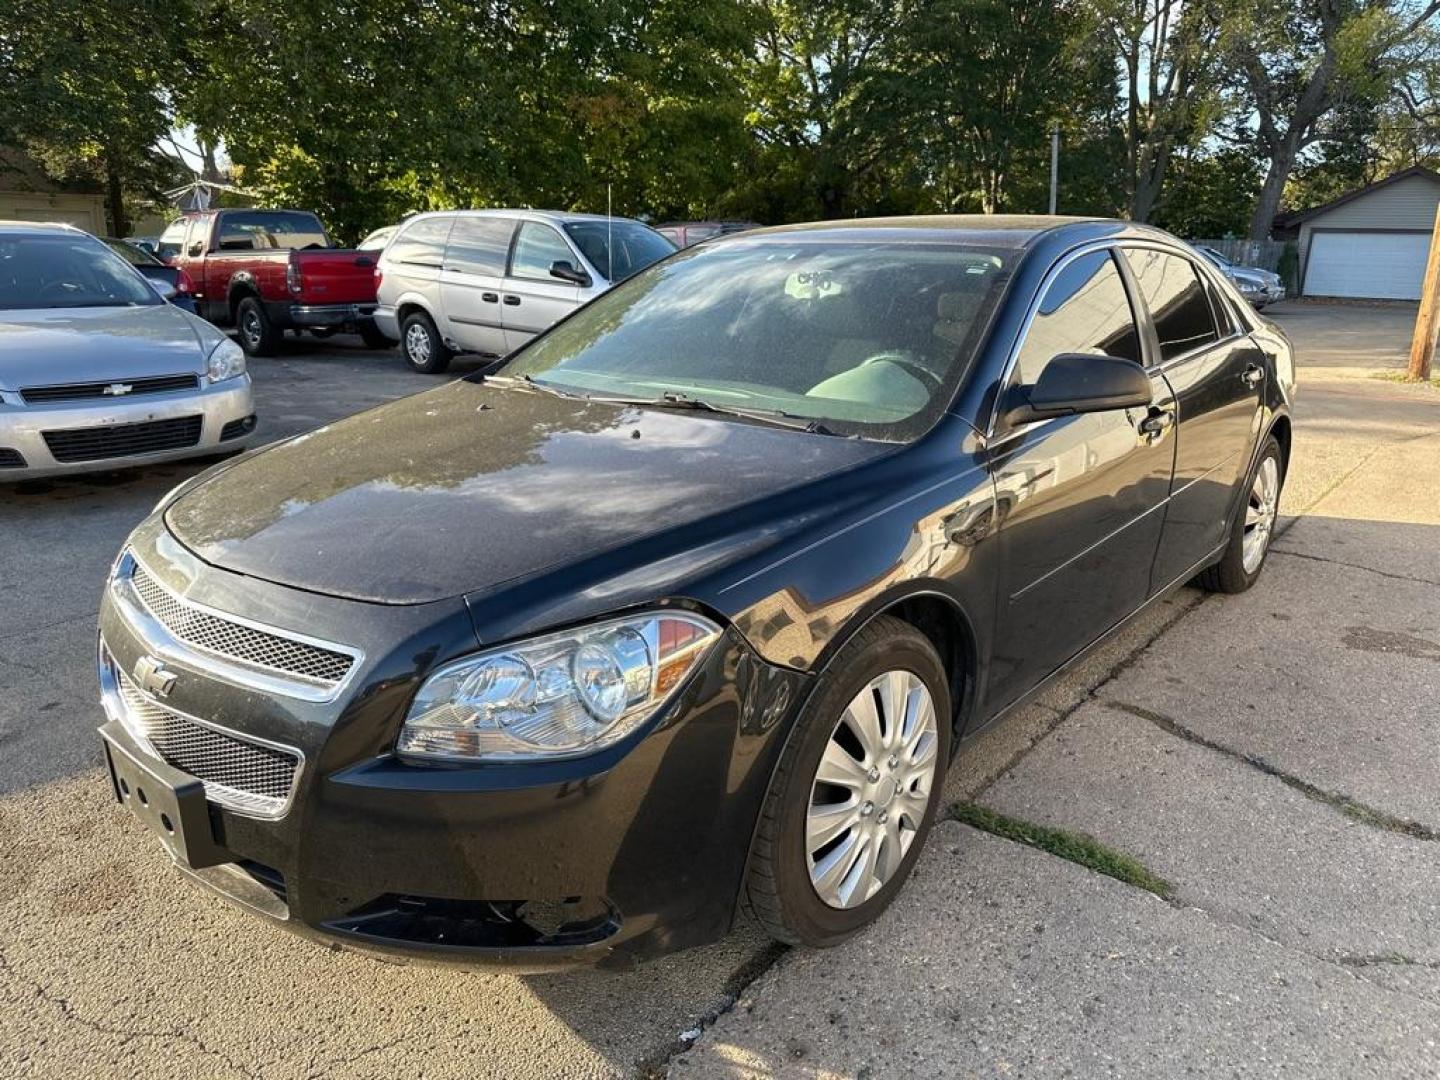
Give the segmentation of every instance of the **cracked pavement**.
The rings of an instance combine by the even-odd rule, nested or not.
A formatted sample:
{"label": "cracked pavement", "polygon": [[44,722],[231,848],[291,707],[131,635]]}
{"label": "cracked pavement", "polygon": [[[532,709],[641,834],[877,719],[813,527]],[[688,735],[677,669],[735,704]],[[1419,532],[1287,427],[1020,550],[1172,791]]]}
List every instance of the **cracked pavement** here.
{"label": "cracked pavement", "polygon": [[[1031,822],[1090,835],[1174,883],[1169,902],[1035,849],[948,821],[938,825],[912,882],[875,928],[827,952],[779,949],[742,925],[722,944],[660,961],[631,974],[527,977],[392,965],[315,945],[259,923],[182,880],[142,828],[113,807],[99,764],[92,651],[96,593],[123,535],[191,466],[37,486],[0,495],[0,572],[11,601],[0,613],[0,829],[0,1071],[27,1076],[321,1077],[780,1076],[802,1077],[1136,1075],[1433,1075],[1440,1066],[1440,890],[1436,890],[1440,797],[1440,394],[1369,377],[1403,362],[1411,309],[1286,304],[1274,313],[1298,343],[1302,385],[1283,527],[1263,581],[1245,597],[1208,597],[1188,588],[1154,607],[1022,709],[965,746],[946,793]],[[389,356],[330,342],[255,366],[266,438],[301,430],[422,385]]]}

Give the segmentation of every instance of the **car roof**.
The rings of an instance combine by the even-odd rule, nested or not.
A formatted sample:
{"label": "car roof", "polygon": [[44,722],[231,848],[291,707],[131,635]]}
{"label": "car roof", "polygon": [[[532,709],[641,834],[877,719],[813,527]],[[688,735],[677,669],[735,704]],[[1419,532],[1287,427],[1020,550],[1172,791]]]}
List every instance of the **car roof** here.
{"label": "car roof", "polygon": [[72,233],[84,236],[90,235],[77,227],[66,223],[7,220],[0,220],[0,233],[11,235],[53,235],[57,233]]}
{"label": "car roof", "polygon": [[635,219],[618,215],[607,216],[602,214],[596,214],[566,211],[506,208],[487,208],[483,209],[462,209],[426,212],[406,219],[402,224],[406,224],[424,217],[437,216],[443,214],[465,216],[483,216],[536,219],[559,225],[587,221],[603,222],[607,220],[640,223]]}

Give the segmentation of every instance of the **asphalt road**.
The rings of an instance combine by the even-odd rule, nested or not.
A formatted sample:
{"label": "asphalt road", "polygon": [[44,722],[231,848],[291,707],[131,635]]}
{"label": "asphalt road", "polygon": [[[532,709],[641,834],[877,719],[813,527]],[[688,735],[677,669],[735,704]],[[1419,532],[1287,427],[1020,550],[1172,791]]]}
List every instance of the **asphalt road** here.
{"label": "asphalt road", "polygon": [[[1093,834],[1176,883],[1169,903],[1056,857],[947,822],[895,910],[855,943],[823,954],[777,950],[743,927],[722,944],[658,962],[633,974],[526,977],[391,965],[324,948],[263,925],[190,886],[168,865],[155,842],[111,803],[95,738],[94,619],[101,581],[124,536],[166,490],[199,467],[189,465],[0,489],[0,915],[0,1071],[19,1076],[605,1076],[672,1071],[720,1076],[1169,1074],[1338,1075],[1433,1072],[1440,1052],[1440,933],[1433,900],[1440,810],[1434,703],[1440,672],[1440,394],[1369,378],[1402,355],[1407,311],[1292,305],[1277,314],[1300,344],[1305,387],[1284,511],[1298,517],[1257,590],[1235,601],[1183,591],[1146,615],[1033,705],[966,749],[949,791],[1017,817]],[[387,355],[335,338],[254,365],[263,440],[301,431],[431,384]]]}

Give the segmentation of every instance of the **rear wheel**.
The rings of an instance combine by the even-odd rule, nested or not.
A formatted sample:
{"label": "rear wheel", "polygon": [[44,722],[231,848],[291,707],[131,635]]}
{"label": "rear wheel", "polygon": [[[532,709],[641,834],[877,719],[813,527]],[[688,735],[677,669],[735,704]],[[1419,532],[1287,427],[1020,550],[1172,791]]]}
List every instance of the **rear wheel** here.
{"label": "rear wheel", "polygon": [[274,326],[265,311],[264,306],[258,297],[248,296],[241,300],[236,310],[236,320],[239,342],[246,353],[251,356],[273,356],[279,351],[284,334]]}
{"label": "rear wheel", "polygon": [[1207,590],[1232,594],[1247,591],[1260,576],[1273,535],[1284,478],[1281,454],[1278,442],[1273,435],[1268,438],[1248,479],[1245,500],[1234,522],[1228,544],[1220,561],[1197,576],[1196,583]]}
{"label": "rear wheel", "polygon": [[414,371],[429,374],[445,372],[454,353],[446,347],[430,317],[422,311],[414,311],[407,316],[402,325],[401,347],[406,361]]}
{"label": "rear wheel", "polygon": [[941,798],[951,739],[951,710],[945,670],[931,642],[907,623],[882,615],[861,630],[828,667],[789,740],[768,791],[754,842],[743,898],[746,907],[767,932],[781,941],[814,946],[833,946],[851,937],[885,910],[908,876],[928,834]]}

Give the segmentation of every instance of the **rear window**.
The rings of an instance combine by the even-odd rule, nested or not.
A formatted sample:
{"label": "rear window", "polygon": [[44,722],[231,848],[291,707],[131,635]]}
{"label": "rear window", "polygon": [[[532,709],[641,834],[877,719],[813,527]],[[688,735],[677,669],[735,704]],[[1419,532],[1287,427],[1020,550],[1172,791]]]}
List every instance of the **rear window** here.
{"label": "rear window", "polygon": [[1128,248],[1125,255],[1154,321],[1163,362],[1217,341],[1219,337],[1207,293],[1193,265],[1188,259],[1156,250]]}
{"label": "rear window", "polygon": [[649,227],[634,221],[585,221],[566,224],[565,230],[594,268],[611,282],[621,281],[674,252],[676,245]]}
{"label": "rear window", "polygon": [[318,218],[312,214],[300,212],[230,212],[222,215],[218,245],[220,251],[245,251],[290,250],[329,246],[328,238]]}
{"label": "rear window", "polygon": [[443,261],[446,243],[454,218],[451,214],[419,219],[406,226],[399,236],[386,248],[386,257],[390,262],[439,268]]}

